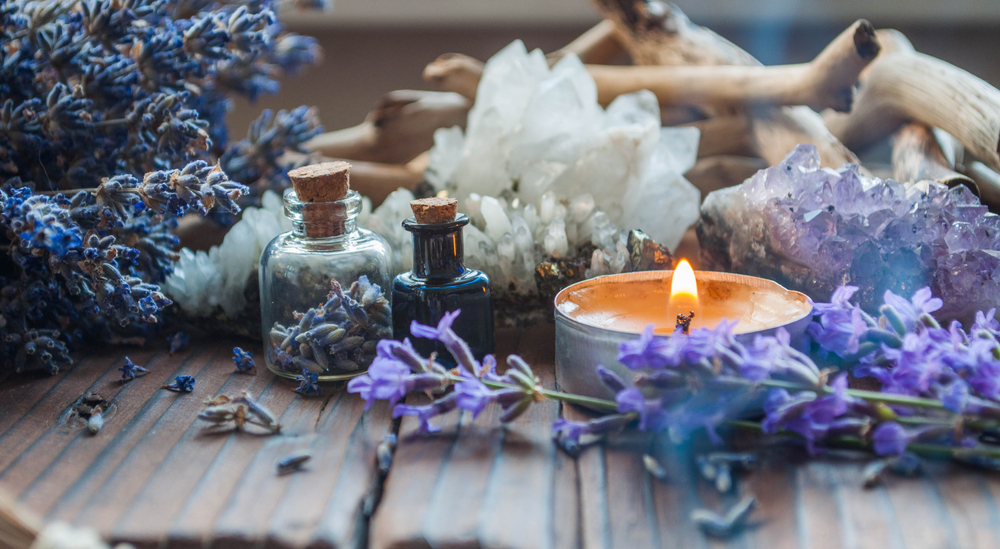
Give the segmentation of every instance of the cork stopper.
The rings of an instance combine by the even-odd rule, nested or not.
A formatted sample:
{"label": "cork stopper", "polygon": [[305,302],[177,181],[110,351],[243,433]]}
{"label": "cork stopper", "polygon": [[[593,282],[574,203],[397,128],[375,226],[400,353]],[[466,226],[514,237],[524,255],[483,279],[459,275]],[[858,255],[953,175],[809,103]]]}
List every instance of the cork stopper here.
{"label": "cork stopper", "polygon": [[344,199],[350,190],[349,181],[350,164],[343,161],[335,161],[301,167],[290,171],[288,174],[299,200],[303,202],[334,202]]}
{"label": "cork stopper", "polygon": [[301,211],[305,234],[310,237],[322,238],[342,234],[346,228],[344,216],[346,209],[342,201],[347,197],[350,190],[349,183],[350,164],[343,161],[335,161],[301,167],[290,171],[288,175],[292,182],[298,201],[305,203]]}
{"label": "cork stopper", "polygon": [[432,197],[411,201],[410,205],[417,222],[421,224],[441,224],[451,222],[455,220],[457,213],[457,200],[453,198],[446,198]]}

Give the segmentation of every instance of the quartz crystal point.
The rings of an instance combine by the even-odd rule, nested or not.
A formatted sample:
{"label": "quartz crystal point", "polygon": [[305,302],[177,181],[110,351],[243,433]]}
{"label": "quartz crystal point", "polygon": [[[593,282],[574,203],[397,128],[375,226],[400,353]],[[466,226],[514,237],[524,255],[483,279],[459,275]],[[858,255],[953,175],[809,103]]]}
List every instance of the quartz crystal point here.
{"label": "quartz crystal point", "polygon": [[[595,83],[577,56],[567,56],[550,69],[540,50],[530,52],[517,40],[487,61],[465,132],[458,127],[437,130],[426,173],[429,184],[459,201],[459,210],[472,220],[464,230],[466,265],[489,274],[496,297],[544,295],[564,283],[591,276],[631,270],[627,231],[638,228],[664,247],[674,249],[698,215],[699,191],[682,176],[696,161],[699,134],[696,128],[661,128],[658,100],[648,91],[621,96],[605,109],[598,104]],[[363,223],[386,238],[404,261],[410,257],[408,236],[398,225],[409,213],[410,192],[401,190],[393,194]],[[397,264],[400,271],[410,266]]]}
{"label": "quartz crystal point", "polygon": [[791,289],[803,291],[816,301],[828,301],[837,286],[848,284],[861,288],[855,296],[866,310],[874,312],[887,289],[899,295],[909,295],[928,285],[945,306],[935,314],[941,319],[969,319],[974,311],[1000,306],[1000,217],[990,213],[964,185],[952,189],[930,181],[907,186],[892,180],[873,179],[860,175],[855,164],[836,170],[821,168],[818,152],[813,145],[799,145],[781,164],[761,171],[740,185],[711,193],[702,204],[698,235],[706,268],[771,278]]}

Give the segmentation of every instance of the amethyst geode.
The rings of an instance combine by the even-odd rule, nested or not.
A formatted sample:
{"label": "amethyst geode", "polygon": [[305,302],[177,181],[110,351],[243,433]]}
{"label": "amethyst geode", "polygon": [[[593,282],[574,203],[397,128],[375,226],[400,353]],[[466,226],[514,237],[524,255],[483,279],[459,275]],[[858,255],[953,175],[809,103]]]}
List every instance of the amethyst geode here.
{"label": "amethyst geode", "polygon": [[936,314],[941,320],[968,320],[976,310],[998,307],[1000,296],[1000,217],[990,213],[966,187],[951,188],[930,181],[912,185],[862,176],[854,164],[835,170],[820,167],[819,154],[813,145],[799,145],[780,165],[762,170],[741,185],[713,192],[704,201],[697,230],[705,268],[770,278],[791,289],[802,291],[817,301],[827,301],[838,286],[848,284],[860,287],[856,297],[863,308],[873,313],[887,290],[906,296],[927,285],[945,304]]}

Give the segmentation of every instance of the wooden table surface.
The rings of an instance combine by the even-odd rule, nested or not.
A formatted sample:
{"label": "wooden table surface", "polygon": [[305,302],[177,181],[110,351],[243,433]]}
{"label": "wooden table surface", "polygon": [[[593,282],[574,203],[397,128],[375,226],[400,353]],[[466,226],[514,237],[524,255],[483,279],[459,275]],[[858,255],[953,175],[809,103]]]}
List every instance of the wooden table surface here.
{"label": "wooden table surface", "polygon": [[[293,384],[263,372],[256,376],[234,374],[230,348],[241,341],[216,340],[194,343],[186,353],[170,356],[163,350],[112,349],[80,359],[73,369],[53,377],[10,379],[0,385],[0,489],[43,516],[95,527],[106,537],[148,547],[357,547],[642,548],[646,547],[879,548],[999,547],[1000,539],[1000,480],[989,474],[939,463],[920,479],[888,478],[887,485],[868,490],[861,488],[862,461],[832,457],[817,461],[772,457],[763,459],[760,468],[740,479],[733,494],[722,496],[694,474],[691,459],[644,436],[623,436],[606,446],[587,448],[576,460],[557,449],[550,439],[551,424],[561,413],[580,414],[550,401],[537,406],[505,429],[497,425],[497,410],[489,409],[476,420],[455,413],[441,420],[442,433],[417,437],[412,417],[394,423],[386,405],[363,412],[363,402],[338,386],[328,387],[321,398],[304,399],[290,390]],[[282,419],[282,435],[206,434],[196,416],[208,397],[248,389]],[[687,519],[694,508],[720,509],[749,493],[760,503],[749,529],[725,542],[704,537]],[[543,326],[527,331],[501,331],[498,354],[517,352],[534,365],[548,387],[553,385],[553,327]],[[103,429],[92,437],[69,414],[75,400],[90,390],[115,403]],[[275,460],[302,447],[313,452],[307,471],[279,477],[275,473]],[[374,450],[383,436],[396,430],[400,441],[387,477],[378,473]],[[181,395],[157,388],[181,373],[197,376],[195,393]],[[644,451],[658,455],[672,477],[665,483],[652,479],[641,463]],[[126,353],[151,374],[122,385],[117,370]]]}

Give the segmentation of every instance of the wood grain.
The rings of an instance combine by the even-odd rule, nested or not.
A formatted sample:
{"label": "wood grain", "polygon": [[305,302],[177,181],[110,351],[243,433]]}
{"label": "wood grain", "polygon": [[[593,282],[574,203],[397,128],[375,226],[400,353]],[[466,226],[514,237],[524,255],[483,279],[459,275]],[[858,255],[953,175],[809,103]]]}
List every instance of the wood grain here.
{"label": "wood grain", "polygon": [[[880,549],[992,548],[1000,544],[1000,478],[946,463],[930,463],[926,476],[910,479],[889,475],[882,486],[861,488],[864,454],[833,452],[809,460],[800,450],[758,447],[759,469],[739,476],[733,492],[721,495],[697,473],[692,455],[706,448],[698,437],[678,447],[640,433],[623,434],[570,458],[551,442],[551,424],[556,418],[587,419],[589,413],[551,401],[540,403],[507,427],[498,425],[498,410],[489,408],[478,418],[454,413],[439,419],[440,434],[418,436],[413,418],[394,421],[385,404],[365,411],[363,402],[339,385],[326,387],[322,398],[305,399],[290,391],[294,384],[263,372],[257,376],[234,374],[230,355],[235,341],[200,342],[173,358],[159,349],[126,349],[129,356],[152,372],[124,385],[119,379],[122,350],[83,357],[73,369],[53,377],[8,379],[0,384],[0,486],[36,514],[94,527],[111,540],[133,542],[139,549],[250,547],[288,549],[463,547],[524,548],[675,548]],[[281,436],[263,436],[247,432],[208,434],[196,419],[205,398],[247,390],[281,418]],[[544,386],[555,386],[552,325],[521,331],[498,331],[498,356],[517,352],[533,365]],[[705,537],[688,519],[696,507],[722,511],[748,494],[759,502],[748,529],[724,541]],[[94,437],[68,414],[77,397],[94,390],[115,403],[104,428]],[[313,456],[304,472],[278,477],[274,461],[296,449],[308,449]],[[398,429],[399,445],[386,478],[378,472],[374,452],[385,435]],[[183,373],[198,378],[194,394],[180,395],[159,389],[159,385]],[[666,482],[652,478],[641,461],[644,453],[654,455],[670,475]]]}

